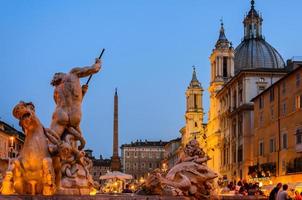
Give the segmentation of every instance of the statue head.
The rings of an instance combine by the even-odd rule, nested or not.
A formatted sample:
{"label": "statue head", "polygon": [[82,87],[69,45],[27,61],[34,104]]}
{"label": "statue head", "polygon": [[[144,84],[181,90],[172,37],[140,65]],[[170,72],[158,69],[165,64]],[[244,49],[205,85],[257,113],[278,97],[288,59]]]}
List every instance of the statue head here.
{"label": "statue head", "polygon": [[60,84],[61,83],[63,78],[65,75],[65,73],[59,72],[57,73],[55,73],[51,82],[52,87],[53,86],[56,86]]}
{"label": "statue head", "polygon": [[24,132],[27,129],[29,129],[38,122],[38,120],[35,115],[35,107],[33,103],[31,102],[25,103],[27,102],[21,101],[16,105],[13,110],[13,116],[19,120],[19,124],[22,128]]}

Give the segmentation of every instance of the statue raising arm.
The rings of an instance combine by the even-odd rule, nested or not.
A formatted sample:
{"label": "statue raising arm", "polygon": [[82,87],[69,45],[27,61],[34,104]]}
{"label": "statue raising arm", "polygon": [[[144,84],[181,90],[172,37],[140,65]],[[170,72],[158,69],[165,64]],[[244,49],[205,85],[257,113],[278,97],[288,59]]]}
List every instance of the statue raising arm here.
{"label": "statue raising arm", "polygon": [[80,78],[84,77],[97,73],[101,68],[101,60],[97,58],[96,59],[95,64],[91,65],[93,66],[87,67],[78,67],[74,68],[69,72],[72,74],[78,75],[76,76]]}

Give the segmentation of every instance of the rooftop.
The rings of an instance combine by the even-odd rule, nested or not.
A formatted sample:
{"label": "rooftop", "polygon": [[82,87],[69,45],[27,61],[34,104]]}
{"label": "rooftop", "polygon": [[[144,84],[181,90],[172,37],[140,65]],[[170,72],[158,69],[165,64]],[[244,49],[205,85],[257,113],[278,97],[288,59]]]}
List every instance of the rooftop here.
{"label": "rooftop", "polygon": [[138,141],[132,142],[129,144],[123,144],[121,147],[121,148],[126,147],[148,147],[152,146],[153,147],[157,147],[155,146],[161,147],[165,146],[168,142],[163,141],[159,140],[161,141],[150,141],[146,140],[144,141],[140,140],[136,140]]}
{"label": "rooftop", "polygon": [[14,136],[18,138],[19,140],[24,141],[25,137],[24,133],[15,129],[14,127],[8,124],[3,121],[0,120],[0,131],[2,131],[10,136]]}

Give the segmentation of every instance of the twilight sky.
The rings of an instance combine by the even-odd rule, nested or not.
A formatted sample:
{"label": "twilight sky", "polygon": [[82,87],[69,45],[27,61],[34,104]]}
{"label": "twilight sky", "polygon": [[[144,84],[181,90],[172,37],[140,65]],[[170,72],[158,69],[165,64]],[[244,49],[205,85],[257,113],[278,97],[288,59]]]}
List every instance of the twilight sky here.
{"label": "twilight sky", "polygon": [[[11,110],[20,100],[31,101],[35,104],[37,114],[45,126],[49,126],[54,108],[53,91],[50,81],[55,72],[68,72],[72,67],[90,65],[99,54],[102,48],[107,48],[103,57],[103,70],[93,77],[83,103],[83,117],[81,125],[87,142],[86,148],[94,149],[94,155],[98,157],[100,153],[107,157],[112,155],[113,105],[114,88],[119,87],[119,125],[120,145],[137,139],[160,140],[169,140],[179,136],[179,129],[184,126],[185,98],[185,91],[191,79],[192,65],[197,65],[197,74],[205,90],[203,104],[206,113],[210,104],[207,91],[210,76],[209,57],[217,39],[220,26],[219,20],[223,17],[227,36],[236,48],[244,34],[242,22],[244,15],[250,8],[250,0],[113,0],[109,1],[101,0],[0,0],[0,67],[1,71],[0,88],[0,116],[2,120],[19,128],[17,120],[12,117]],[[263,33],[267,41],[279,51],[285,60],[293,56],[302,55],[301,22],[302,0],[256,0],[256,9],[261,11],[264,19]]]}

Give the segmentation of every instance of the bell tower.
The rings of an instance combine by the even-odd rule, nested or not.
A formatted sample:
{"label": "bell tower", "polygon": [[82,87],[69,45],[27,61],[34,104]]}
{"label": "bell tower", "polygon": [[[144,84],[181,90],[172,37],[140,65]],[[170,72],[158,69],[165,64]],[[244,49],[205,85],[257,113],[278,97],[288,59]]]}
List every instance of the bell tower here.
{"label": "bell tower", "polygon": [[182,144],[185,145],[192,139],[199,136],[204,133],[203,128],[203,113],[204,115],[202,104],[203,89],[200,82],[198,81],[195,68],[193,65],[193,72],[192,79],[186,91],[186,111],[185,115],[186,123],[185,130],[182,136]]}
{"label": "bell tower", "polygon": [[212,159],[207,164],[217,171],[219,171],[221,153],[219,148],[220,134],[220,125],[218,115],[220,106],[220,102],[216,97],[217,92],[222,88],[224,84],[234,76],[234,49],[231,44],[226,37],[225,32],[224,25],[221,20],[221,23],[218,40],[217,41],[210,57],[211,71],[211,78],[209,90],[210,96],[210,107],[208,115],[207,134],[207,144],[208,154]]}

